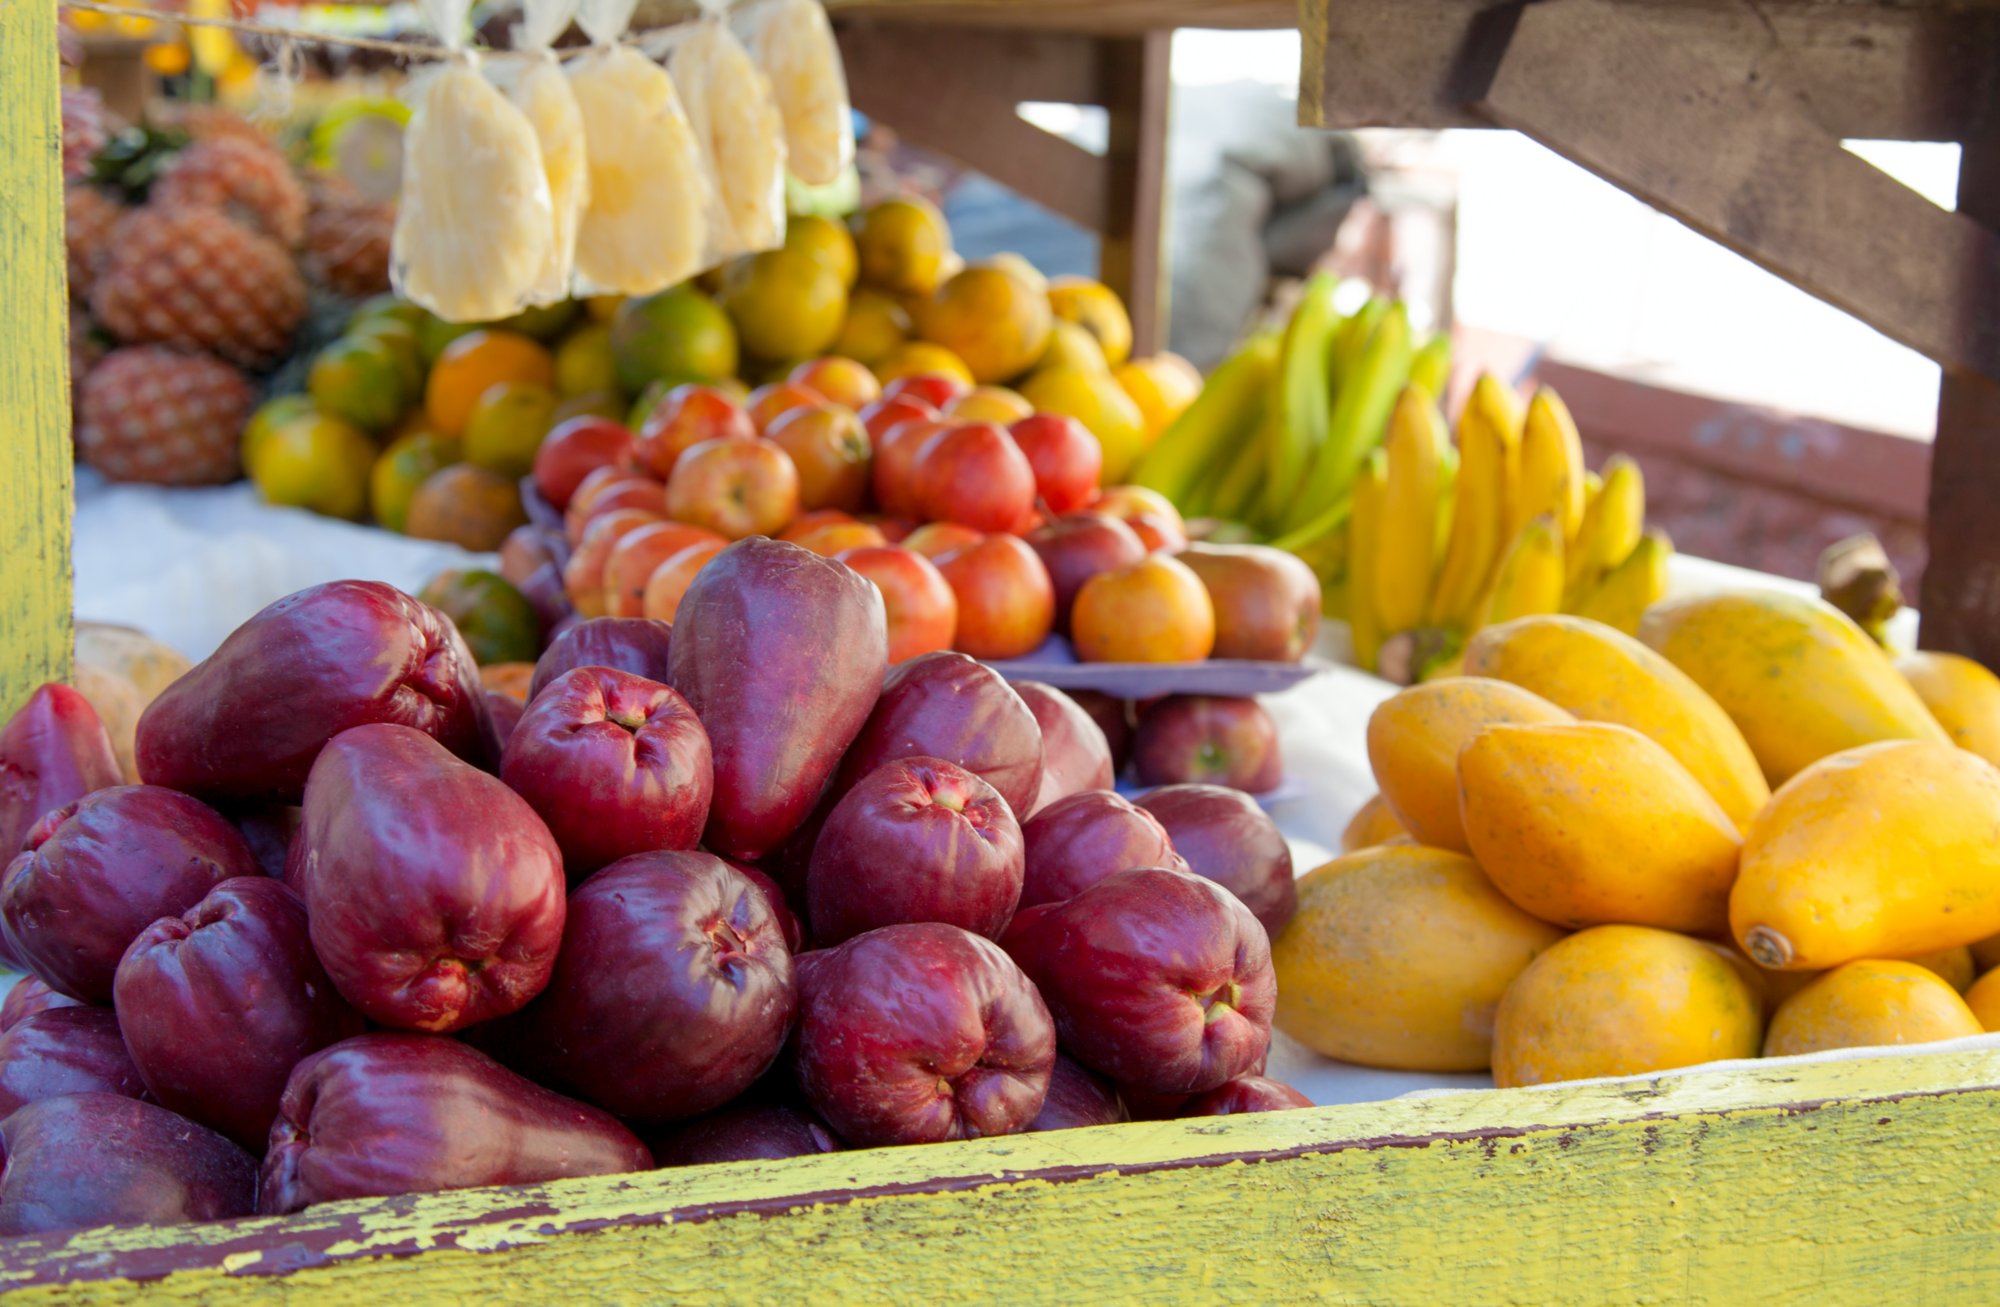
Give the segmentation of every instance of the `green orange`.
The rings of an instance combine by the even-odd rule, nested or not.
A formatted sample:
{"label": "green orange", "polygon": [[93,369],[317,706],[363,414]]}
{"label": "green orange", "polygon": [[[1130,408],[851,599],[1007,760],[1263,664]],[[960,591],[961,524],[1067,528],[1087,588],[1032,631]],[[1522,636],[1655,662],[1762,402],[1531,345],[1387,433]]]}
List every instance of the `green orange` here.
{"label": "green orange", "polygon": [[462,439],[465,460],[508,477],[522,477],[532,469],[535,455],[552,424],[558,396],[549,387],[529,382],[508,382],[493,384],[476,401],[466,421]]}
{"label": "green orange", "polygon": [[783,248],[750,255],[728,266],[719,300],[728,313],[745,351],[764,360],[798,360],[824,353],[838,337],[846,314],[847,290],[838,272],[817,256],[800,248]]}
{"label": "green orange", "polygon": [[617,361],[612,345],[612,329],[608,323],[591,322],[570,332],[555,349],[555,383],[557,392],[565,397],[604,392],[615,392],[619,385]]}
{"label": "green orange", "polygon": [[278,425],[292,418],[318,412],[310,396],[299,392],[270,398],[254,412],[245,427],[240,442],[240,458],[246,468],[250,465],[259,444]]}
{"label": "green orange", "polygon": [[405,368],[394,345],[376,336],[349,336],[335,341],[316,355],[308,372],[307,391],[318,410],[368,431],[381,431],[393,425],[402,415],[409,399]]}
{"label": "green orange", "polygon": [[641,394],[651,382],[664,381],[671,385],[692,381],[708,382],[734,375],[738,364],[738,337],[728,315],[703,293],[684,284],[653,295],[628,299],[620,305],[612,322],[611,344],[619,383],[628,394]]}
{"label": "green orange", "polygon": [[393,440],[375,461],[369,478],[369,501],[372,514],[379,525],[399,533],[405,530],[410,503],[420,486],[434,473],[460,460],[460,448],[457,441],[431,431],[417,431]]}
{"label": "green orange", "polygon": [[445,435],[461,435],[477,403],[488,389],[503,382],[523,382],[552,388],[555,370],[552,357],[541,344],[521,334],[484,327],[453,341],[437,359],[427,380],[424,405],[433,426]]}
{"label": "green orange", "polygon": [[266,500],[275,505],[305,508],[325,515],[355,520],[363,515],[367,502],[370,472],[377,453],[374,443],[363,431],[335,417],[315,411],[295,415],[272,426],[256,443],[252,457],[246,459],[246,470]]}
{"label": "green orange", "polygon": [[484,570],[449,570],[431,578],[417,597],[447,614],[464,637],[476,661],[482,665],[534,661],[540,654],[541,621],[535,609],[522,593],[498,574]]}

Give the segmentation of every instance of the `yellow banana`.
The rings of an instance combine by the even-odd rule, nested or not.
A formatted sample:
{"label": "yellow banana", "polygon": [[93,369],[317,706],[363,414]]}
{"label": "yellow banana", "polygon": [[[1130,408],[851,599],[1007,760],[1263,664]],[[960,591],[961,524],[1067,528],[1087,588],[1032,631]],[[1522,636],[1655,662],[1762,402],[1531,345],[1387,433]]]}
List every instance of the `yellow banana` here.
{"label": "yellow banana", "polygon": [[1384,635],[1411,629],[1422,621],[1433,575],[1438,489],[1443,477],[1442,450],[1449,446],[1444,421],[1430,395],[1413,382],[1402,390],[1388,424],[1380,541],[1375,562],[1374,594],[1376,610]]}
{"label": "yellow banana", "polygon": [[1387,473],[1387,456],[1379,447],[1368,454],[1353,484],[1352,510],[1348,522],[1349,537],[1347,603],[1349,622],[1356,664],[1365,670],[1375,672],[1383,632],[1373,602]]}
{"label": "yellow banana", "polygon": [[1278,521],[1313,457],[1326,442],[1332,403],[1332,390],[1329,370],[1332,345],[1342,321],[1333,303],[1340,282],[1332,274],[1320,273],[1308,279],[1285,332],[1275,380],[1278,420],[1269,430],[1264,454],[1266,470],[1256,516],[1267,521]]}
{"label": "yellow banana", "polygon": [[1585,594],[1574,610],[1577,615],[1602,622],[1630,635],[1636,633],[1644,611],[1665,596],[1668,584],[1668,568],[1674,547],[1665,532],[1655,529],[1645,532],[1626,558],[1610,571],[1594,589]]}
{"label": "yellow banana", "polygon": [[1364,453],[1380,444],[1395,399],[1407,380],[1413,350],[1405,307],[1395,302],[1387,309],[1351,375],[1337,390],[1325,442],[1314,459],[1302,485],[1290,496],[1282,524],[1289,527],[1303,524],[1349,494]]}
{"label": "yellow banana", "polygon": [[1443,404],[1451,373],[1452,343],[1448,333],[1440,332],[1431,336],[1415,354],[1410,369],[1410,382],[1424,389],[1436,403]]}
{"label": "yellow banana", "polygon": [[1459,418],[1459,463],[1451,531],[1426,615],[1433,624],[1463,624],[1472,619],[1508,537],[1504,536],[1506,495],[1513,482],[1518,458],[1518,430],[1511,421],[1516,406],[1504,385],[1487,373],[1480,377]]}
{"label": "yellow banana", "polygon": [[1584,466],[1579,432],[1564,403],[1551,388],[1539,387],[1530,401],[1524,423],[1515,493],[1510,503],[1510,519],[1524,523],[1546,512],[1554,516],[1566,546],[1574,543],[1584,514]]}
{"label": "yellow banana", "polygon": [[1584,505],[1587,516],[1590,505],[1594,502],[1601,492],[1603,487],[1603,477],[1596,471],[1586,471],[1583,478],[1584,490]]}
{"label": "yellow banana", "polygon": [[1643,536],[1645,505],[1643,476],[1637,463],[1620,453],[1608,459],[1603,468],[1603,487],[1589,502],[1566,566],[1566,609],[1572,609],[1582,594],[1594,588],[1606,573],[1629,555]]}
{"label": "yellow banana", "polygon": [[1141,459],[1131,477],[1132,482],[1158,491],[1179,504],[1208,472],[1221,476],[1223,458],[1232,456],[1247,439],[1263,407],[1277,364],[1280,343],[1276,333],[1259,333],[1211,373],[1198,397],[1163,433]]}
{"label": "yellow banana", "polygon": [[1564,587],[1563,538],[1552,514],[1543,514],[1529,521],[1514,538],[1500,564],[1490,588],[1481,605],[1477,622],[1467,632],[1524,616],[1550,614],[1559,611]]}

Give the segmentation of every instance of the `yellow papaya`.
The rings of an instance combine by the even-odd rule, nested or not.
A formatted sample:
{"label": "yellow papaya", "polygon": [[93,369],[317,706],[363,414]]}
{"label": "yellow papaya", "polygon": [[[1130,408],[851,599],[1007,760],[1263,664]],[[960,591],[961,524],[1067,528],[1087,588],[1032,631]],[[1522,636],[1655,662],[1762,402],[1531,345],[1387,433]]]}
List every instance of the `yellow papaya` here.
{"label": "yellow papaya", "polygon": [[1856,746],[1892,739],[1947,740],[1947,735],[1885,653],[1854,621],[1820,600],[1767,590],[1699,595],[1653,605],[1640,622],[1639,638],[1682,670],[1724,709],[1741,731],[1774,788],[1817,760]]}
{"label": "yellow papaya", "polygon": [[1343,854],[1381,845],[1399,837],[1407,838],[1407,833],[1389,809],[1381,795],[1377,793],[1369,798],[1348,822],[1341,835],[1341,850]]}
{"label": "yellow papaya", "polygon": [[1299,908],[1272,945],[1279,995],[1275,1020],[1278,1028],[1325,1056],[1370,1066],[1429,1071],[1476,1071],[1489,1066],[1495,1009],[1508,986],[1535,957],[1562,939],[1562,932],[1520,911],[1496,890],[1469,857],[1447,851],[1404,845],[1371,848],[1328,863],[1299,880]]}
{"label": "yellow papaya", "polygon": [[1856,960],[1833,969],[1785,1001],[1771,1019],[1762,1050],[1766,1056],[1795,1055],[1842,1048],[1922,1043],[1981,1034],[1985,1028],[1960,994],[1935,973],[1912,962],[1891,960]]}
{"label": "yellow papaya", "polygon": [[1713,699],[1673,663],[1629,635],[1598,622],[1565,614],[1523,617],[1479,632],[1465,648],[1465,670],[1469,675],[1496,678],[1528,689],[1585,721],[1607,722],[1628,727],[1654,740],[1684,766],[1741,829],[1771,795],[1755,754],[1733,721]]}
{"label": "yellow papaya", "polygon": [[1506,1087],[1606,1076],[1636,1075],[1709,1061],[1757,1056],[1762,1034],[1761,1003],[1750,983],[1718,950],[1686,936],[1642,926],[1606,925],[1569,935],[1535,959],[1507,990],[1497,1013],[1492,1068],[1496,1084]]}
{"label": "yellow papaya", "polygon": [[1976,974],[1975,964],[1970,948],[1963,946],[1933,951],[1903,959],[1937,975],[1959,993],[1964,994],[1974,982]]}
{"label": "yellow papaya", "polygon": [[1979,978],[1964,994],[1964,1000],[1984,1030],[1989,1032],[2000,1030],[2000,970],[1994,970]]}
{"label": "yellow papaya", "polygon": [[2000,766],[2000,677],[1970,658],[1943,652],[1915,651],[1899,657],[1894,664],[1956,744]]}
{"label": "yellow papaya", "polygon": [[1571,714],[1535,694],[1505,682],[1485,678],[1443,677],[1403,690],[1378,706],[1368,722],[1367,745],[1371,766],[1389,811],[1419,844],[1470,853],[1460,818],[1457,762],[1460,750],[1485,727],[1500,722],[1573,722]]}
{"label": "yellow papaya", "polygon": [[1784,970],[1821,970],[1863,958],[1905,958],[1982,941],[2000,930],[2000,770],[1975,755],[1940,741],[1889,741],[1846,751],[1813,764],[1782,786],[1746,832],[1737,879],[1729,897],[1732,936],[1759,965]]}
{"label": "yellow papaya", "polygon": [[1727,928],[1729,897],[1741,841],[1736,827],[1716,802],[1662,746],[1628,727],[1597,722],[1492,725],[1473,738],[1460,753],[1458,766],[1463,827],[1473,856],[1499,889],[1519,907],[1544,920],[1571,928],[1621,923],[1698,933],[1721,933]]}

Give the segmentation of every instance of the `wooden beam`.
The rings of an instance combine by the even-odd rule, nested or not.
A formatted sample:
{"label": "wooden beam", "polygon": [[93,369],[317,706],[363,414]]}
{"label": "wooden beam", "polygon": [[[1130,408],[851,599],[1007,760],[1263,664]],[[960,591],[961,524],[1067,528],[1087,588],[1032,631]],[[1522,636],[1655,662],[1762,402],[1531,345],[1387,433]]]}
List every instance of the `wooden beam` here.
{"label": "wooden beam", "polygon": [[11,0],[0,4],[0,307],[0,475],[0,720],[9,717],[38,683],[69,678],[72,653],[70,527],[73,500],[69,408],[65,257],[61,180],[58,46],[55,0]]}
{"label": "wooden beam", "polygon": [[1106,160],[1112,206],[1101,234],[1100,275],[1125,301],[1133,323],[1133,353],[1137,357],[1149,356],[1165,346],[1169,305],[1165,243],[1167,223],[1166,159],[1171,91],[1171,32],[1152,32],[1135,38],[1107,38],[1099,41],[1102,83],[1110,116]]}
{"label": "wooden beam", "polygon": [[[2000,669],[2000,522],[1996,522],[1996,507],[2000,507],[2000,387],[1990,379],[1947,374],[1942,381],[1932,465],[1927,526],[1928,556],[1920,601],[1920,643],[1925,647],[1964,654]],[[2000,229],[2000,92],[1995,92],[1986,128],[1965,142],[1961,158],[1957,200],[1959,212]],[[2000,312],[2000,300],[1988,299],[1988,310]]]}
{"label": "wooden beam", "polygon": [[975,81],[982,92],[1012,104],[1036,101],[1098,106],[1105,103],[1095,43],[1069,34],[944,26],[866,19],[842,20],[836,28],[851,94],[860,96],[881,82],[942,77],[955,82]]}
{"label": "wooden beam", "polygon": [[1497,124],[1516,128],[1693,228],[1950,369],[2000,378],[2000,318],[1993,292],[2000,275],[2000,238],[1970,217],[1945,211],[1844,149],[1811,115],[1790,77],[1785,52],[1749,1],[1701,26],[1701,39],[1677,41],[1654,18],[1659,11],[1609,0],[1546,0],[1523,7],[1490,83],[1473,103]]}

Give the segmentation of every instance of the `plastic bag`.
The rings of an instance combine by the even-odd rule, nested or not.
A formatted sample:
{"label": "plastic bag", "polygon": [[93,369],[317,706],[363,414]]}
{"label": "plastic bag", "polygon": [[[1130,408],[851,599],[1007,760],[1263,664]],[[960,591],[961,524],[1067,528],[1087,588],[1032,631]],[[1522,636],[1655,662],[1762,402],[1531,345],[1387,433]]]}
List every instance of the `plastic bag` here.
{"label": "plastic bag", "polygon": [[712,10],[700,21],[676,36],[669,68],[717,189],[722,229],[713,235],[711,255],[722,258],[776,247],[784,242],[786,149],[782,117],[772,87],[740,41]]}
{"label": "plastic bag", "polygon": [[423,8],[453,58],[412,85],[414,112],[405,133],[402,187],[392,241],[391,280],[398,294],[451,322],[484,321],[508,316],[532,302],[554,238],[552,203],[536,134],[526,117],[482,76],[473,57],[464,50],[467,0],[424,0]]}
{"label": "plastic bag", "polygon": [[582,118],[570,85],[549,48],[574,16],[577,0],[525,0],[524,19],[517,32],[516,44],[521,56],[487,63],[486,72],[522,113],[536,132],[552,204],[553,238],[532,296],[533,304],[551,304],[568,296],[573,277],[577,230],[588,199],[588,167]]}
{"label": "plastic bag", "polygon": [[854,142],[849,99],[843,66],[831,25],[819,0],[770,0],[745,16],[752,29],[751,46],[756,62],[770,80],[782,116],[791,170],[803,183],[825,186],[838,180],[854,158]]}
{"label": "plastic bag", "polygon": [[578,228],[575,268],[578,293],[652,294],[688,278],[706,267],[714,194],[696,137],[668,71],[627,45],[612,45],[629,19],[634,0],[584,0],[577,18],[598,46],[567,65],[567,75],[583,121],[589,173],[589,200]]}

